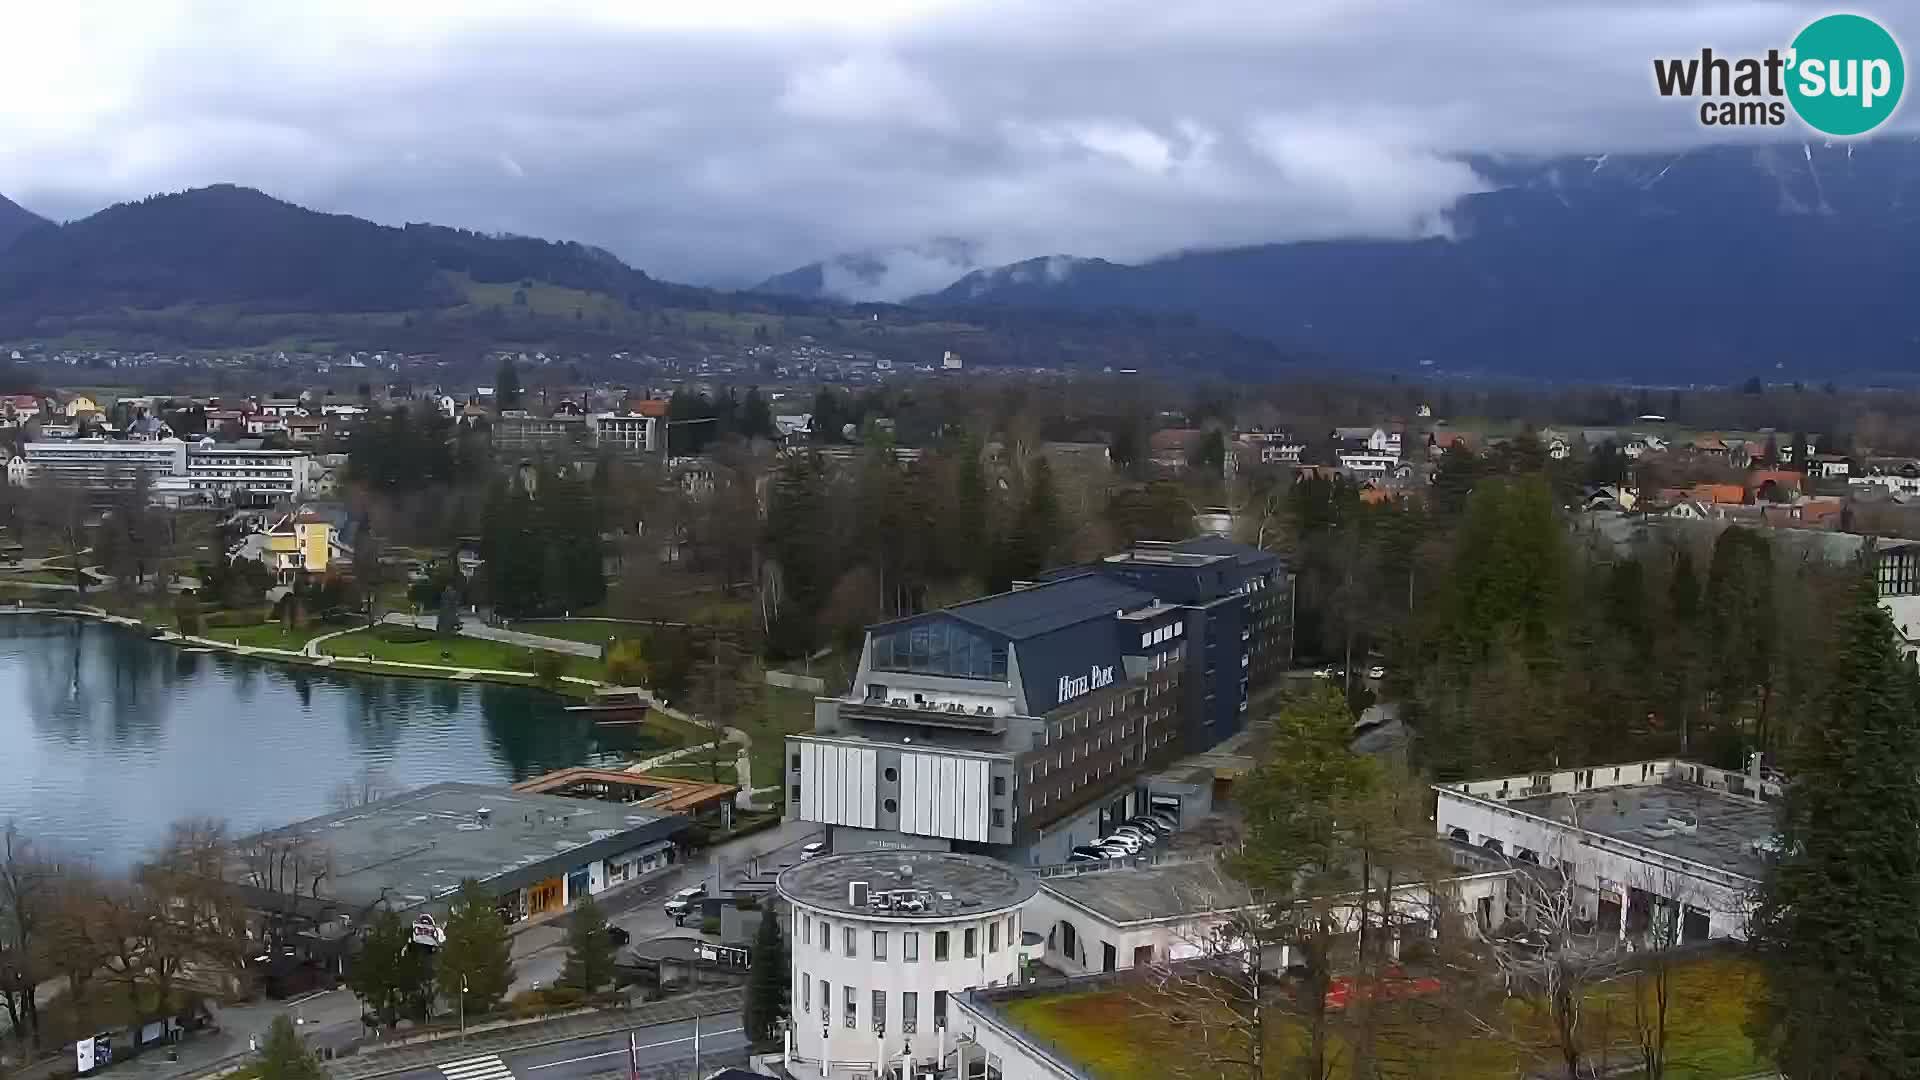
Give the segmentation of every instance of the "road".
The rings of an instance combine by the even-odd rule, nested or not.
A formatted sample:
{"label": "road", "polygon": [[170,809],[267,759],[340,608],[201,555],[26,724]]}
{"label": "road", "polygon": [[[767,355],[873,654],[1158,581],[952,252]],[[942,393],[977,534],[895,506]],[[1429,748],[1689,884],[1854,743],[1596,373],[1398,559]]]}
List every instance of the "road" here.
{"label": "road", "polygon": [[[661,937],[699,932],[696,924],[678,928],[661,907],[666,897],[681,888],[707,880],[714,856],[720,860],[722,877],[728,885],[755,868],[763,873],[798,861],[800,845],[823,836],[825,828],[816,823],[788,819],[776,827],[715,847],[693,861],[675,866],[629,888],[598,898],[598,903],[609,922],[629,931],[635,943]],[[564,936],[570,916],[563,916],[515,934],[513,960],[516,978],[511,992],[552,984],[559,975],[565,956]]]}
{"label": "road", "polygon": [[[578,1080],[608,1071],[628,1068],[629,1036],[623,1033],[590,1036],[536,1047],[483,1054],[464,1053],[455,1045],[447,1045],[445,1060],[385,1076],[381,1080]],[[651,1067],[694,1058],[696,1021],[677,1021],[636,1029],[633,1035],[642,1076]],[[732,1064],[744,1064],[747,1043],[739,1013],[727,1013],[699,1019],[698,1053],[703,1073]]]}

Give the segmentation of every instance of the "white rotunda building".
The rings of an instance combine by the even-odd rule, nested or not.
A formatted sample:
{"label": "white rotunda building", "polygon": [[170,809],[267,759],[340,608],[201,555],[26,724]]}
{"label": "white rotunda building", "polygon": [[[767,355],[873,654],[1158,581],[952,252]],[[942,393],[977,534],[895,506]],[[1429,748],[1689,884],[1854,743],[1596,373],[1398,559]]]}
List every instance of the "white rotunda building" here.
{"label": "white rotunda building", "polygon": [[790,1072],[832,1080],[915,1073],[952,1054],[955,1048],[946,1030],[950,996],[975,988],[1015,985],[1022,973],[1021,910],[1038,892],[1037,880],[1017,868],[984,856],[946,852],[889,850],[823,857],[795,865],[778,876],[778,892],[792,905]]}

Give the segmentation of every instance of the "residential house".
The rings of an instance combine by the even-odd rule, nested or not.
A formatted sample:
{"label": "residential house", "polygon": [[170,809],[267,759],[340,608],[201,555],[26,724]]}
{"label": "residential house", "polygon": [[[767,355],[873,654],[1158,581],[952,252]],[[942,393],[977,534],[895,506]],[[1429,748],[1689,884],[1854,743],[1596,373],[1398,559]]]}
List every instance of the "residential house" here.
{"label": "residential house", "polygon": [[290,583],[302,572],[322,574],[332,569],[344,569],[353,556],[335,519],[315,510],[304,510],[280,519],[262,531],[246,535],[230,554],[233,560],[248,559],[260,562],[282,583]]}
{"label": "residential house", "polygon": [[1808,475],[1822,479],[1835,479],[1844,480],[1849,478],[1851,470],[1851,463],[1847,455],[1830,453],[1814,453],[1809,455],[1807,467]]}
{"label": "residential house", "polygon": [[1440,454],[1457,447],[1464,452],[1471,453],[1475,450],[1474,441],[1470,433],[1445,429],[1435,429],[1428,434],[1428,445],[1432,455]]}
{"label": "residential house", "polygon": [[1298,464],[1306,444],[1283,429],[1255,427],[1237,431],[1234,437],[1237,442],[1247,444],[1251,449],[1248,459],[1262,464]]}
{"label": "residential house", "polygon": [[1403,446],[1401,432],[1378,427],[1338,427],[1333,430],[1332,439],[1338,445],[1351,448],[1356,451],[1365,451],[1377,455],[1388,455],[1397,459]]}
{"label": "residential house", "polygon": [[97,414],[104,411],[102,406],[90,397],[84,394],[76,394],[68,399],[61,407],[68,418],[76,418],[85,413],[92,413]]}
{"label": "residential house", "polygon": [[1696,454],[1720,460],[1728,460],[1731,449],[1726,441],[1716,433],[1697,437],[1689,443],[1689,449]]}
{"label": "residential house", "polygon": [[1149,455],[1151,463],[1158,468],[1168,470],[1180,470],[1187,467],[1192,448],[1196,446],[1203,433],[1197,429],[1179,428],[1158,430],[1149,437]]}
{"label": "residential house", "polygon": [[1745,479],[1745,486],[1754,502],[1791,501],[1802,493],[1805,478],[1800,473],[1790,470],[1777,470],[1757,469],[1748,473]]}
{"label": "residential house", "polygon": [[1540,429],[1536,436],[1550,459],[1558,461],[1566,460],[1571,457],[1571,442],[1566,435],[1553,429]]}
{"label": "residential house", "polygon": [[295,444],[309,444],[318,441],[326,435],[328,430],[327,421],[320,417],[297,416],[289,418],[284,422],[289,441]]}
{"label": "residential house", "polygon": [[1879,487],[1891,494],[1907,496],[1920,495],[1920,463],[1909,459],[1871,460],[1862,474],[1848,476],[1849,487],[1856,491],[1867,488]]}

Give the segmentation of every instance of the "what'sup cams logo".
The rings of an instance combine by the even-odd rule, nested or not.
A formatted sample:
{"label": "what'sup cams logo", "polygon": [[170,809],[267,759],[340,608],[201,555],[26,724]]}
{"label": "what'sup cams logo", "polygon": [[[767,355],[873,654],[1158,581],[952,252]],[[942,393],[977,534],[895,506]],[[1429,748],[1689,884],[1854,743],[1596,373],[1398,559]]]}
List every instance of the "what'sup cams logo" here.
{"label": "what'sup cams logo", "polygon": [[1894,38],[1875,21],[1855,14],[1834,14],[1818,19],[1801,30],[1787,50],[1769,49],[1763,57],[1724,58],[1705,47],[1697,57],[1654,59],[1655,86],[1662,97],[1700,98],[1700,124],[1716,127],[1779,126],[1786,124],[1788,107],[1808,126],[1829,136],[1859,136],[1874,130],[1893,114],[1904,89],[1904,58]]}

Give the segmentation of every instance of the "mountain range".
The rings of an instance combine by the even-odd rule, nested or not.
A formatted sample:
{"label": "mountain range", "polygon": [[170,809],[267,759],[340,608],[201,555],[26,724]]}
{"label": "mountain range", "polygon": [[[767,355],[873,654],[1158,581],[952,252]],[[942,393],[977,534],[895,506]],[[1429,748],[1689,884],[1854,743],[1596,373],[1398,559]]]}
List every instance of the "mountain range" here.
{"label": "mountain range", "polygon": [[503,344],[533,344],[686,355],[764,343],[800,341],[907,362],[937,364],[948,349],[971,363],[1043,367],[1086,365],[1248,373],[1271,371],[1287,359],[1267,342],[1207,327],[1184,315],[1163,317],[1007,307],[986,307],[976,314],[714,290],[659,281],[595,246],[418,224],[390,227],[346,215],[315,212],[246,187],[216,185],[113,206],[77,221],[55,226],[0,202],[0,224],[16,223],[11,234],[0,236],[0,340],[78,335],[130,344],[201,347],[376,348],[429,351]]}
{"label": "mountain range", "polygon": [[0,194],[0,250],[6,249],[19,235],[39,225],[47,224],[46,220],[18,205]]}
{"label": "mountain range", "polygon": [[1337,363],[1372,368],[1568,378],[1711,382],[1762,377],[1815,379],[1920,375],[1920,174],[1920,141],[1901,137],[1860,143],[1728,145],[1667,154],[1601,154],[1528,161],[1469,159],[1488,190],[1461,199],[1448,214],[1449,235],[1406,239],[1343,239],[1188,252],[1135,266],[1059,254],[976,271],[909,302],[929,307],[1113,310],[1179,313]]}

